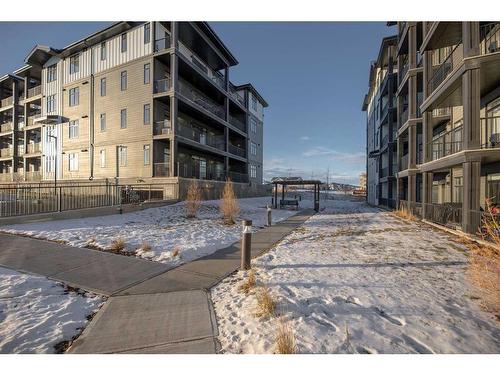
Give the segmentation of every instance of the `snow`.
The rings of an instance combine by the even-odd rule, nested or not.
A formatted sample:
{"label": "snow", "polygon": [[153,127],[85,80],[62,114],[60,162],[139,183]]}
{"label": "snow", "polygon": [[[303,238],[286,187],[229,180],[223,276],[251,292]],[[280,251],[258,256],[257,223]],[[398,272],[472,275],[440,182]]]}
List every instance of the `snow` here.
{"label": "snow", "polygon": [[[185,219],[184,202],[130,213],[88,218],[64,220],[5,226],[0,229],[5,232],[27,235],[32,237],[65,242],[70,245],[78,247],[86,247],[91,240],[91,245],[100,248],[108,248],[114,239],[121,238],[126,242],[124,252],[155,261],[175,266],[212,253],[233,243],[241,237],[241,225],[225,226],[220,217],[219,208],[220,200],[203,201],[197,218]],[[252,219],[254,228],[263,227],[267,222],[267,212],[266,205],[272,203],[269,197],[239,199],[240,210],[239,219]],[[290,210],[273,210],[273,222],[278,222],[296,213]],[[143,243],[148,243],[152,249],[142,248]]]}
{"label": "snow", "polygon": [[97,310],[103,304],[103,299],[90,293],[80,294],[66,290],[63,285],[45,278],[21,273],[0,267],[0,353],[55,353],[54,345],[67,340],[71,340],[87,324],[87,316]]}
{"label": "snow", "polygon": [[[266,285],[278,302],[277,310],[294,330],[299,353],[498,353],[500,349],[500,330],[494,316],[482,311],[465,278],[466,247],[454,241],[452,236],[424,224],[405,221],[389,213],[372,208],[363,203],[335,200],[326,202],[327,208],[309,219],[306,223],[284,239],[273,249],[253,262],[258,285]],[[241,271],[224,280],[211,291],[216,312],[223,351],[229,353],[274,353],[274,337],[278,326],[276,318],[255,318],[256,303],[255,292],[246,295],[237,289],[247,274]]]}

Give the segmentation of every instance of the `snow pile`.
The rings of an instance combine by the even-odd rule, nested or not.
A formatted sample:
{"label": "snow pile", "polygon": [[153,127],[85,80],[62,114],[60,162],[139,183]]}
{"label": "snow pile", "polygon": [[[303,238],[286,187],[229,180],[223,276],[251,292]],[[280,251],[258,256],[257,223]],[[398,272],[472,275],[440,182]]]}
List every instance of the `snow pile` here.
{"label": "snow pile", "polygon": [[[176,265],[210,254],[235,242],[241,237],[241,226],[237,224],[232,226],[224,225],[220,217],[219,208],[220,201],[204,201],[196,218],[186,220],[184,202],[130,213],[97,217],[5,226],[0,229],[5,232],[21,234],[44,239],[64,241],[73,246],[80,247],[109,248],[114,240],[120,238],[126,242],[124,252],[132,253],[140,257],[167,264]],[[239,199],[240,210],[239,219],[251,219],[255,228],[262,227],[267,223],[267,214],[266,205],[271,203],[269,197]],[[273,210],[273,222],[279,222],[297,212],[288,210]],[[143,244],[149,245],[144,249]]]}
{"label": "snow pile", "polygon": [[[335,200],[327,202],[327,208],[311,218],[268,253],[254,261],[257,283],[267,285],[278,301],[278,310],[294,329],[299,353],[498,353],[500,349],[500,330],[493,316],[481,311],[476,300],[465,280],[464,273],[467,259],[464,246],[457,243],[449,235],[421,224],[402,221],[391,214],[371,208],[362,203]],[[211,291],[219,324],[220,340],[224,351],[232,353],[272,353],[274,349],[274,336],[278,326],[276,318],[268,319],[256,318],[254,314],[256,302],[255,294],[245,295],[237,288],[245,277],[241,272],[224,280]]]}
{"label": "snow pile", "polygon": [[24,274],[0,267],[0,353],[55,353],[54,345],[67,340],[71,340],[87,323],[87,316],[95,312],[103,304],[103,299],[90,293],[82,294],[66,291],[62,284],[46,279],[48,278]]}

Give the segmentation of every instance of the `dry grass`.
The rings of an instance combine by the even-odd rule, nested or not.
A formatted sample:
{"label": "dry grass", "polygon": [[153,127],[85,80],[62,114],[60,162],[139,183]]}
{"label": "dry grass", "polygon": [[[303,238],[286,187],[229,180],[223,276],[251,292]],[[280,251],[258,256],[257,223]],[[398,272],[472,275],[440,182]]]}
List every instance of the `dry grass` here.
{"label": "dry grass", "polygon": [[274,298],[267,287],[261,287],[258,291],[256,296],[257,300],[257,311],[255,315],[258,317],[269,317],[274,316],[276,306],[276,302]]}
{"label": "dry grass", "polygon": [[122,251],[125,247],[125,241],[120,237],[118,238],[113,240],[109,248],[109,250],[114,252],[118,252]]}
{"label": "dry grass", "polygon": [[294,331],[290,325],[285,321],[283,317],[278,318],[278,326],[275,338],[276,354],[296,354],[297,350]]}
{"label": "dry grass", "polygon": [[230,179],[227,179],[224,188],[221,200],[220,209],[223,219],[225,224],[230,225],[235,224],[235,220],[240,210],[233,188],[233,184]]}
{"label": "dry grass", "polygon": [[186,202],[185,206],[186,214],[186,218],[195,218],[201,205],[202,196],[201,195],[201,190],[197,182],[193,180],[190,184],[188,188]]}
{"label": "dry grass", "polygon": [[144,241],[141,246],[141,250],[144,252],[150,252],[151,250],[151,245],[145,241]]}
{"label": "dry grass", "polygon": [[248,294],[256,285],[256,279],[254,270],[249,270],[247,279],[240,284],[238,288],[238,289],[246,294]]}
{"label": "dry grass", "polygon": [[408,220],[413,220],[417,219],[415,217],[408,208],[404,206],[400,206],[400,207],[398,210],[394,211],[394,214],[399,217]]}
{"label": "dry grass", "polygon": [[175,247],[172,252],[172,257],[174,258],[178,256],[179,256],[180,250],[178,247]]}

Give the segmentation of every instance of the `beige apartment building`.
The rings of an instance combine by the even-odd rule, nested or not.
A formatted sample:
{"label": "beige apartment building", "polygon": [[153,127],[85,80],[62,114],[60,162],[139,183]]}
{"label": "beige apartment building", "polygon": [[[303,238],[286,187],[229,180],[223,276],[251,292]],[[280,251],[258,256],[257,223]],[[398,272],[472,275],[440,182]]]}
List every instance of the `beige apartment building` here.
{"label": "beige apartment building", "polygon": [[206,22],[156,22],[118,22],[62,49],[38,45],[29,53],[22,68],[0,78],[0,182],[8,184],[58,180],[70,182],[96,181],[105,179],[127,183],[144,182],[148,183],[173,181],[179,178],[191,178],[203,180],[225,180],[228,176],[235,182],[261,186],[263,173],[263,125],[266,102],[251,84],[235,85],[230,81],[230,68],[239,63]]}

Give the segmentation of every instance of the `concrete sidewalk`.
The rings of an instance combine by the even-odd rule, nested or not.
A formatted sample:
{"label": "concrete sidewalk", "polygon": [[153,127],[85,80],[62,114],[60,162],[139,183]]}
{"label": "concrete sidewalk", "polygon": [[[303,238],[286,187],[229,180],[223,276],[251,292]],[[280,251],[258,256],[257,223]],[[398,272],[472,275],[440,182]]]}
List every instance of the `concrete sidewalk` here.
{"label": "concrete sidewalk", "polygon": [[[82,334],[69,349],[68,353],[217,353],[219,349],[217,338],[218,334],[214,310],[211,302],[209,289],[240,267],[240,242],[235,243],[212,254],[172,269],[159,263],[87,249],[75,248],[57,243],[17,236],[0,234],[0,265],[14,269],[42,275],[82,289],[111,296]],[[313,214],[314,210],[303,210],[288,219],[254,233],[252,237],[252,258],[261,255],[303,223]]]}

